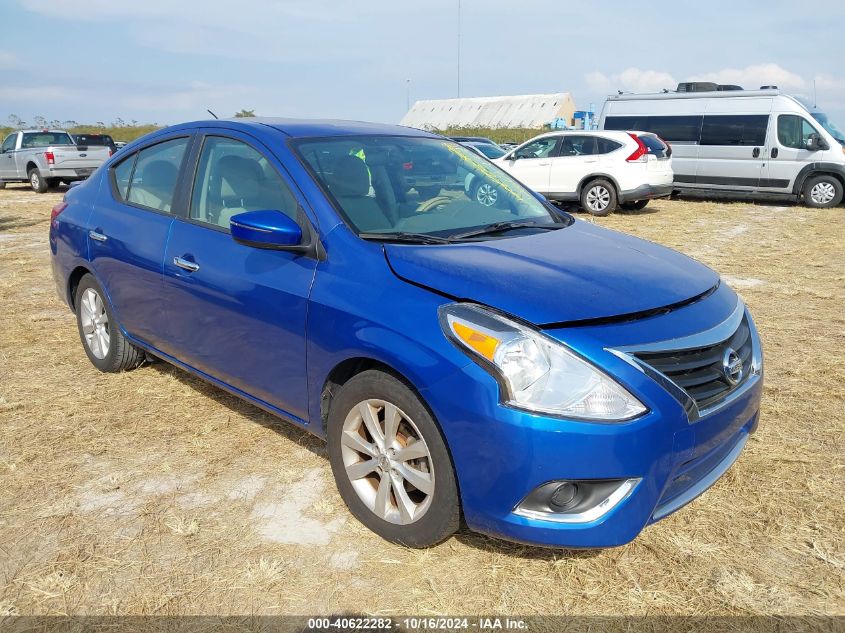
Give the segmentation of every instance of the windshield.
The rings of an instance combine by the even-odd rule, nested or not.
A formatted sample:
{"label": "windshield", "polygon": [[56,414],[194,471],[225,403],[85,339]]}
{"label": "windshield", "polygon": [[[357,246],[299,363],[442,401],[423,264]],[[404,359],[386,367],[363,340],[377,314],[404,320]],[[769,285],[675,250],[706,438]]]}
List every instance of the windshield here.
{"label": "windshield", "polygon": [[487,143],[469,143],[474,147],[484,154],[487,158],[492,159],[501,158],[506,152],[498,146]]}
{"label": "windshield", "polygon": [[506,173],[469,149],[449,140],[417,137],[356,136],[324,139],[306,139],[295,143],[296,149],[317,180],[331,196],[349,225],[359,233],[407,233],[446,237],[500,222],[551,224],[561,221],[551,208]]}
{"label": "windshield", "polygon": [[66,145],[74,145],[73,140],[69,134],[65,132],[28,132],[23,134],[21,148],[31,148],[55,146]]}
{"label": "windshield", "polygon": [[820,112],[815,112],[811,114],[822,126],[827,131],[841,144],[845,147],[845,133],[836,124],[829,120],[828,116],[824,113]]}

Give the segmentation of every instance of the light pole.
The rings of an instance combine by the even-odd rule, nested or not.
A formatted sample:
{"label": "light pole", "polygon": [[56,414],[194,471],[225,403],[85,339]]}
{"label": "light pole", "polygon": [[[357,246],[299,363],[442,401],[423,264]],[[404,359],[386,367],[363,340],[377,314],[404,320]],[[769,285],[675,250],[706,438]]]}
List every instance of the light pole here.
{"label": "light pole", "polygon": [[461,80],[461,0],[458,0],[457,6],[458,10],[457,23],[457,96],[459,99],[461,92],[460,86]]}

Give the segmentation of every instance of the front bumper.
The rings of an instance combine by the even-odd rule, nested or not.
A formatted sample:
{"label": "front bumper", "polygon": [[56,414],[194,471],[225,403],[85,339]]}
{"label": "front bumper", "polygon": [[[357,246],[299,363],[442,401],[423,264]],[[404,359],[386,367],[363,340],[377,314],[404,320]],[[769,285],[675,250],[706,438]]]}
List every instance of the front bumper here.
{"label": "front bumper", "polygon": [[627,191],[621,191],[619,195],[619,202],[621,203],[640,200],[660,198],[670,196],[675,187],[671,184],[651,185],[646,184]]}
{"label": "front bumper", "polygon": [[[627,423],[594,423],[546,417],[499,405],[496,380],[474,363],[425,390],[424,395],[443,425],[457,473],[465,519],[471,529],[508,540],[551,547],[614,547],[631,541],[646,526],[670,514],[703,492],[733,463],[750,433],[756,430],[763,375],[749,379],[743,390],[727,403],[692,422],[684,406],[652,378],[606,349],[648,338],[689,335],[705,320],[711,323],[721,310],[725,319],[736,306],[736,296],[725,287],[707,299],[673,312],[630,323],[549,331],[609,372],[649,408],[649,413]],[[575,524],[521,515],[514,510],[527,495],[546,482],[564,480],[603,480],[608,479],[639,479],[635,487],[618,503],[595,520]]]}

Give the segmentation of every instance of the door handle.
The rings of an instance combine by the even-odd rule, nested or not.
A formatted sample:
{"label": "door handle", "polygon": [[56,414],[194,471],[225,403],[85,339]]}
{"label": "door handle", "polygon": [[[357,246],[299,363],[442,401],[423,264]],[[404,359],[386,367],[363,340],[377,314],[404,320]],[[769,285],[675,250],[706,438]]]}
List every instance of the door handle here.
{"label": "door handle", "polygon": [[773,158],[777,158],[779,151],[777,147],[773,148],[772,147],[770,154],[772,159]]}
{"label": "door handle", "polygon": [[198,271],[200,267],[197,263],[190,261],[181,257],[174,257],[173,262],[174,265],[190,272],[194,272]]}
{"label": "door handle", "polygon": [[752,152],[752,156],[755,158],[759,157],[760,155],[760,149],[759,147],[755,147]]}
{"label": "door handle", "polygon": [[104,242],[107,241],[108,237],[96,230],[89,230],[88,234],[90,239],[100,242]]}
{"label": "door handle", "polygon": [[548,162],[538,162],[537,165],[540,166],[548,166],[552,163]]}

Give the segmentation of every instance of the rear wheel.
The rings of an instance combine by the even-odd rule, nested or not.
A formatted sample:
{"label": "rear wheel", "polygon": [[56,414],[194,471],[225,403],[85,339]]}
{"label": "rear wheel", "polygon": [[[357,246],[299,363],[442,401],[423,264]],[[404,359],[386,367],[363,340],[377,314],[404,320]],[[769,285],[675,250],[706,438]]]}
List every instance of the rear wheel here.
{"label": "rear wheel", "polygon": [[6,182],[4,181],[0,181],[0,190],[5,189],[6,187]]}
{"label": "rear wheel", "polygon": [[583,208],[593,215],[598,216],[605,216],[611,213],[617,206],[617,196],[615,188],[609,181],[602,179],[597,179],[588,183],[583,187],[580,200]]}
{"label": "rear wheel", "polygon": [[405,383],[390,374],[376,370],[369,370],[357,375],[342,386],[331,404],[328,423],[328,449],[330,462],[340,495],[354,516],[368,528],[386,540],[417,548],[434,545],[454,533],[459,526],[459,505],[456,481],[449,454],[439,428],[423,403]]}
{"label": "rear wheel", "polygon": [[102,289],[92,275],[87,274],[82,277],[77,288],[74,302],[80,338],[87,355],[94,366],[102,372],[118,372],[135,368],[143,362],[145,354],[141,349],[133,345],[125,338],[115,320],[110,306]]}
{"label": "rear wheel", "polygon": [[32,190],[38,193],[43,193],[47,191],[49,185],[47,180],[43,178],[38,169],[33,167],[28,173],[30,186],[31,186]]}
{"label": "rear wheel", "polygon": [[843,187],[841,182],[835,177],[830,175],[823,174],[821,175],[812,177],[807,180],[804,186],[803,193],[804,201],[807,206],[818,208],[829,208],[837,205],[843,200]]}
{"label": "rear wheel", "polygon": [[647,200],[637,200],[637,201],[621,203],[620,206],[623,210],[630,211],[637,211],[642,209],[646,207],[650,200],[646,199]]}

